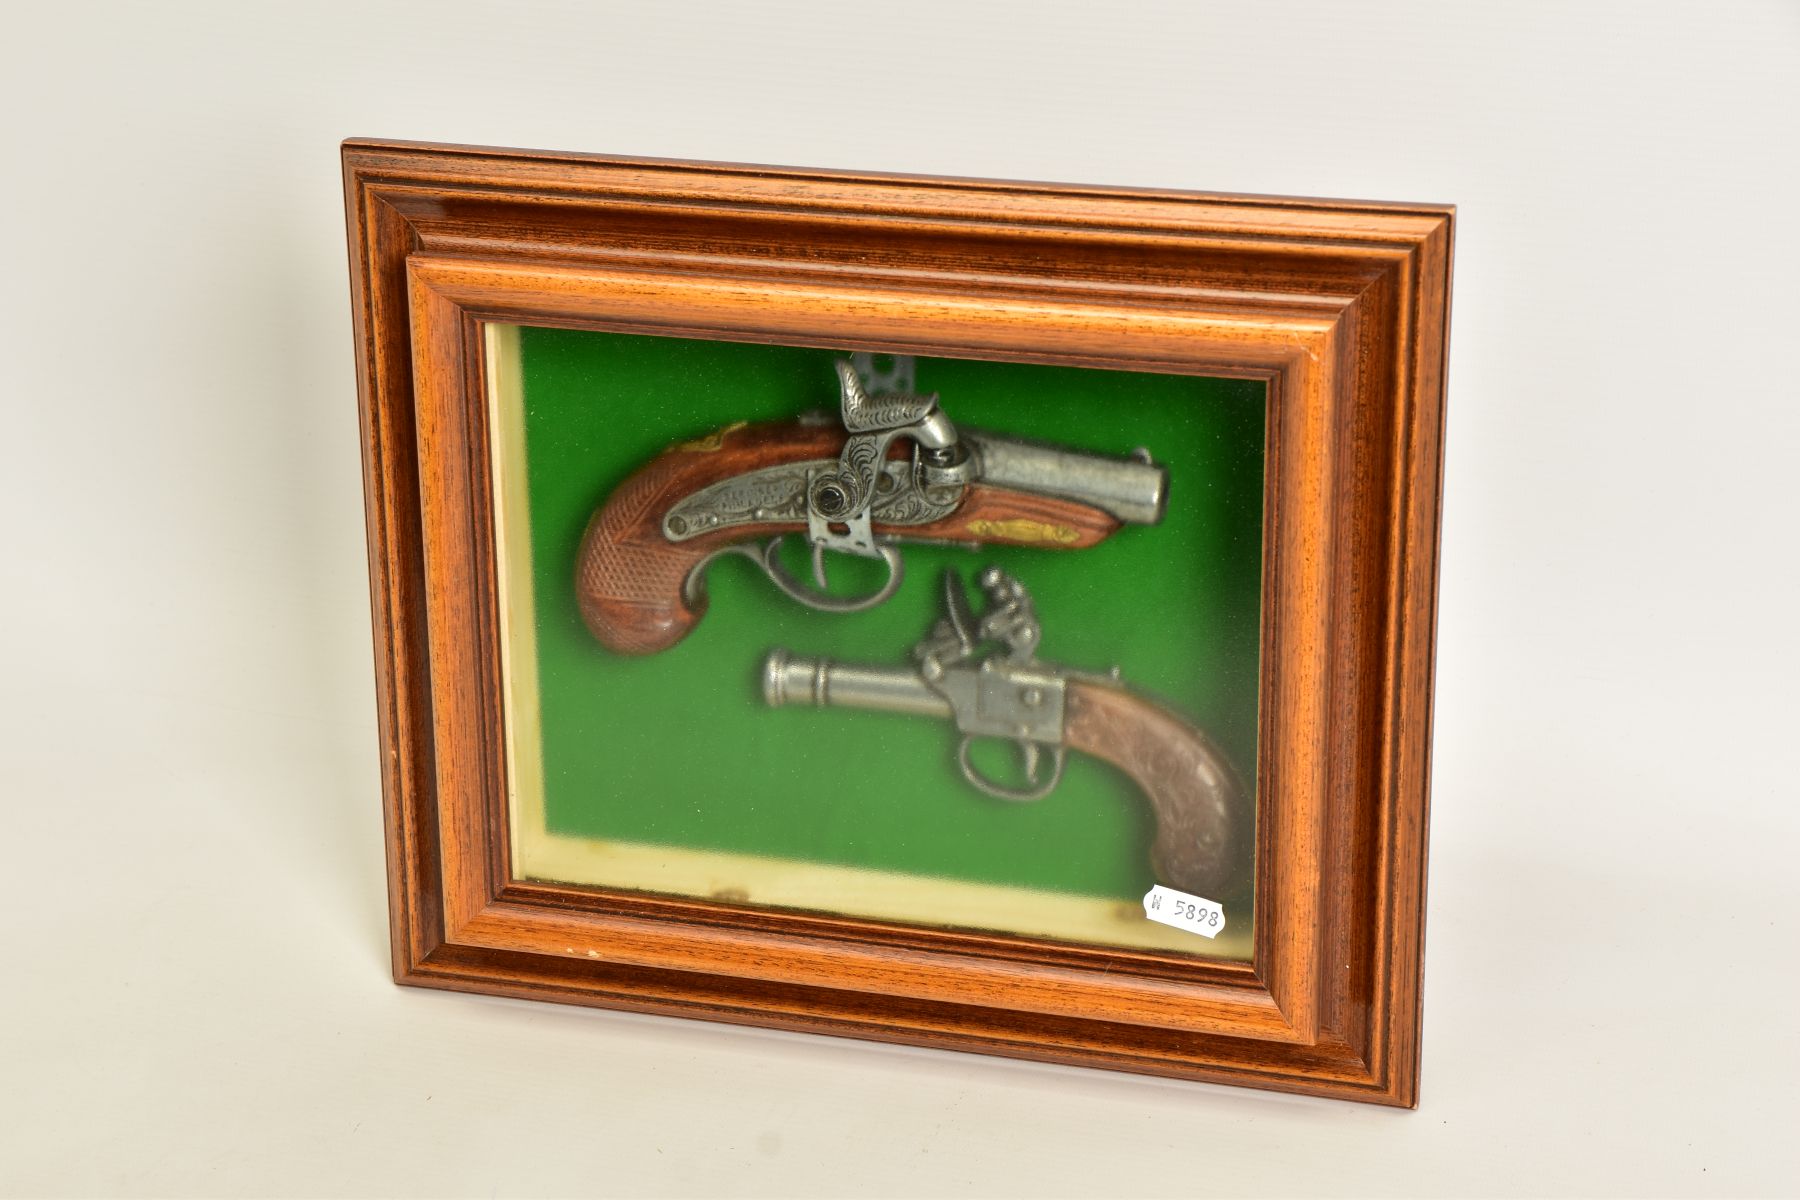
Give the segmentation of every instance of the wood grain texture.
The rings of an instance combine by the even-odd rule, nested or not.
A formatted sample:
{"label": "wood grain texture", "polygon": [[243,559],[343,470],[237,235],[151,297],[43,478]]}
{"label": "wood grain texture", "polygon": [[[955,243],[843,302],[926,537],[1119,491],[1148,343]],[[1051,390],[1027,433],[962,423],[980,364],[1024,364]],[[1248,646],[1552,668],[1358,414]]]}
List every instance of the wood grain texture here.
{"label": "wood grain texture", "polygon": [[[407,983],[909,1042],[1403,1105],[1416,1102],[1433,632],[1451,243],[1449,209],[789,170],[353,141],[344,146],[382,739],[395,977]],[[1258,378],[1269,386],[1260,751],[1255,791],[1257,930],[1248,965],[640,894],[516,883],[508,868],[492,502],[479,330],[488,320],[818,346]]]}
{"label": "wood grain texture", "polygon": [[583,620],[598,642],[619,654],[650,654],[668,649],[685,637],[705,612],[705,592],[686,593],[688,577],[706,557],[727,546],[804,528],[804,522],[765,522],[702,534],[682,542],[671,542],[662,529],[665,515],[677,502],[720,480],[767,467],[830,457],[843,439],[827,429],[785,422],[723,430],[709,437],[675,445],[628,476],[595,512],[583,534],[575,571],[576,592]]}
{"label": "wood grain texture", "polygon": [[[663,518],[676,503],[703,488],[735,475],[783,464],[837,458],[847,435],[840,427],[778,422],[741,426],[673,446],[626,478],[596,511],[584,533],[575,568],[576,592],[584,621],[597,640],[616,653],[638,655],[668,650],[688,634],[705,613],[704,586],[688,587],[690,574],[708,557],[727,547],[805,530],[805,521],[758,521],[673,542],[663,532]],[[874,520],[872,530],[879,535],[1077,550],[1095,544],[1119,529],[1119,523],[1104,511],[1059,498],[1036,496],[991,486],[972,485],[956,510],[936,521],[905,527]],[[890,446],[891,459],[905,455],[905,443]]]}
{"label": "wood grain texture", "polygon": [[1126,690],[1075,679],[1065,687],[1065,737],[1069,747],[1109,761],[1132,779],[1154,811],[1156,830],[1150,857],[1159,883],[1210,899],[1234,893],[1253,822],[1245,789],[1222,751],[1202,732],[1151,701]]}

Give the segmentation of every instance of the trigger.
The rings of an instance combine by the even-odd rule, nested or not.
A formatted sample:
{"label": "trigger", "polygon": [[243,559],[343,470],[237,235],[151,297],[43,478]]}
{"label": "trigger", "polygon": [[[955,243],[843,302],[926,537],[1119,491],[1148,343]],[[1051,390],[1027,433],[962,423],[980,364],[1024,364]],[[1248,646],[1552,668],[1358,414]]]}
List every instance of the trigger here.
{"label": "trigger", "polygon": [[1025,774],[1028,781],[1035,786],[1038,782],[1038,770],[1040,759],[1039,747],[1035,742],[1027,741],[1018,742],[1021,750]]}

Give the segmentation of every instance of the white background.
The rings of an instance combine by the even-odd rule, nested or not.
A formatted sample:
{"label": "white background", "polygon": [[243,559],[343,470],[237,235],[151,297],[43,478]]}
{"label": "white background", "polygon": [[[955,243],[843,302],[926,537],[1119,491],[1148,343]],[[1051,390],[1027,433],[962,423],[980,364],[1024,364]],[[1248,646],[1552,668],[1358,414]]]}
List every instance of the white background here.
{"label": "white background", "polygon": [[[1800,1191],[1796,727],[1800,290],[1800,5],[1783,3],[1525,5],[782,3],[38,5],[9,8],[0,76],[4,451],[0,464],[0,1190],[20,1194],[1790,1194]],[[901,171],[1457,203],[1422,1108],[1413,1113],[957,1055],[395,988],[388,979],[373,691],[338,140],[351,135]]]}

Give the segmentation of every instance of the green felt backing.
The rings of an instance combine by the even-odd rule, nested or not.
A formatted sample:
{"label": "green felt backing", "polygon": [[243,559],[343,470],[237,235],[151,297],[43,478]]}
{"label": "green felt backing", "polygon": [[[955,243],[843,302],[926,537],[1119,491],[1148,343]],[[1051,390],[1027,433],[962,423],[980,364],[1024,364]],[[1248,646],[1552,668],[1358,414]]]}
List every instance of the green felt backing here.
{"label": "green felt backing", "polygon": [[[1115,454],[1145,446],[1171,471],[1167,517],[1159,527],[1128,527],[1093,550],[906,546],[906,583],[886,606],[856,615],[818,614],[780,596],[749,561],[728,557],[709,568],[710,608],[692,636],[668,652],[637,659],[609,654],[583,628],[572,584],[579,540],[591,513],[632,470],[670,445],[740,421],[780,420],[838,405],[833,351],[526,327],[521,333],[545,812],[552,833],[805,860],[1134,900],[1149,886],[1149,812],[1128,780],[1106,764],[1072,755],[1062,785],[1044,801],[1012,805],[975,793],[956,772],[952,728],[925,717],[764,706],[756,682],[765,652],[774,647],[841,660],[900,665],[939,613],[942,571],[954,568],[971,584],[978,567],[995,562],[1028,584],[1043,623],[1042,660],[1094,671],[1119,666],[1126,682],[1160,699],[1213,734],[1247,781],[1255,778],[1265,390],[1258,382],[978,361],[918,359],[917,380],[957,423]],[[877,564],[852,563],[844,578],[865,585],[881,577]],[[998,772],[1010,766],[1010,747],[996,747],[978,760]]]}

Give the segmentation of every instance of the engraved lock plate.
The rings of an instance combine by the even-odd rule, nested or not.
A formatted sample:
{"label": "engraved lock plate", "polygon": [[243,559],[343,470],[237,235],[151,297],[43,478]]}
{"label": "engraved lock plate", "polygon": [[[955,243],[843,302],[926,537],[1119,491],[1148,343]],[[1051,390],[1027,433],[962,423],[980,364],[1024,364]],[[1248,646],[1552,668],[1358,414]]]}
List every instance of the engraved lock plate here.
{"label": "engraved lock plate", "polygon": [[[681,542],[720,529],[764,523],[784,524],[808,522],[810,516],[807,495],[809,482],[818,473],[835,469],[837,460],[819,459],[760,469],[714,483],[683,498],[665,513],[662,532],[671,542]],[[869,517],[875,523],[898,526],[926,525],[941,519],[954,510],[963,495],[961,486],[919,486],[913,462],[891,459],[884,463]]]}

